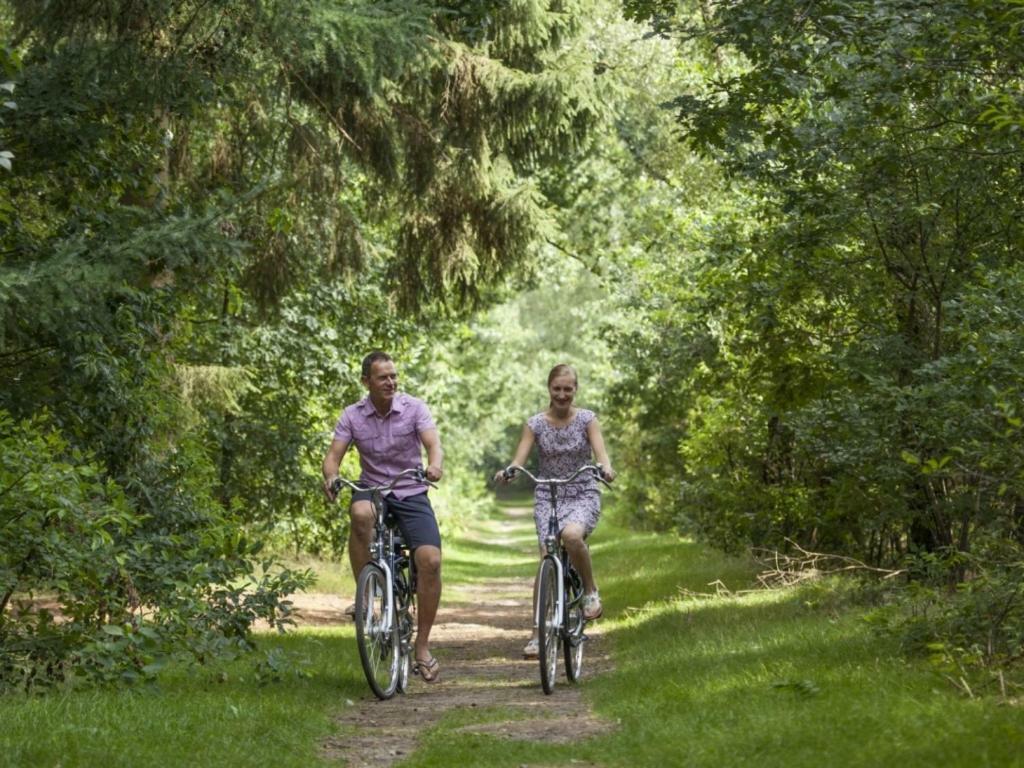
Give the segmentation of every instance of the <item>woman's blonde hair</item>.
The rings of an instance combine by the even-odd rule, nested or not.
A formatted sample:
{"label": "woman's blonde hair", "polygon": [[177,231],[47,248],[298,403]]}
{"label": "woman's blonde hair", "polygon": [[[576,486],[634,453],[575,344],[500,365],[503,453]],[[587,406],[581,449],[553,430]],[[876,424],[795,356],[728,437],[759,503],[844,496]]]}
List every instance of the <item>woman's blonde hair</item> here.
{"label": "woman's blonde hair", "polygon": [[563,363],[554,366],[549,373],[547,381],[549,387],[554,379],[566,375],[571,375],[574,381],[574,385],[578,388],[578,378],[576,370],[572,366]]}

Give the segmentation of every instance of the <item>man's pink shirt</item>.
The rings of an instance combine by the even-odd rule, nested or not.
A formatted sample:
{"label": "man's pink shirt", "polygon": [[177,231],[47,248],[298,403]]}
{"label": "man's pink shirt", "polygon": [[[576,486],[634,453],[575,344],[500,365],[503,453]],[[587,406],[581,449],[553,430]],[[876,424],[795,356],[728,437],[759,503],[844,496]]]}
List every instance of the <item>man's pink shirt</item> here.
{"label": "man's pink shirt", "polygon": [[[344,409],[335,427],[334,438],[355,445],[359,455],[362,472],[359,483],[366,485],[379,485],[388,482],[401,471],[424,463],[420,433],[436,428],[429,410],[423,401],[403,393],[397,393],[393,399],[391,409],[387,415],[380,417],[368,396]],[[428,488],[422,484],[400,484],[394,491],[395,497],[400,499],[421,493]]]}

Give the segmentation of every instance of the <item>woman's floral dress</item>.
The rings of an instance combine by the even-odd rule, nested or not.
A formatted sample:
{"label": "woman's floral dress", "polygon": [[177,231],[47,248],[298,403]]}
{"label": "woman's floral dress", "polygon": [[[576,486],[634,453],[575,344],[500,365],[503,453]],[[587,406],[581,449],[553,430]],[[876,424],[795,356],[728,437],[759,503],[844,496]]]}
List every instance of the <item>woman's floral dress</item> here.
{"label": "woman's floral dress", "polygon": [[[592,450],[587,433],[587,427],[596,416],[591,410],[579,409],[567,425],[560,427],[553,426],[543,413],[535,414],[527,423],[534,435],[539,457],[538,478],[559,478],[568,477],[581,466],[592,462]],[[557,516],[559,532],[571,523],[579,524],[588,535],[596,528],[600,515],[600,494],[597,488],[597,480],[587,472],[571,484],[557,487]],[[547,533],[551,506],[550,485],[538,485],[535,489],[535,520],[539,539],[543,541]]]}

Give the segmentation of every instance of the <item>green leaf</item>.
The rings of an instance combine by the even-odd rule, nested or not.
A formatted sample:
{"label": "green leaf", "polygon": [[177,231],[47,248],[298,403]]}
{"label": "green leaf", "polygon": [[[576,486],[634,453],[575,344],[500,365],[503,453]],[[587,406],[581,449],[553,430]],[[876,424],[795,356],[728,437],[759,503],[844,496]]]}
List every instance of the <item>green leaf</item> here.
{"label": "green leaf", "polygon": [[904,450],[901,453],[901,457],[905,463],[912,465],[920,465],[921,463],[920,459],[914,454],[908,451]]}

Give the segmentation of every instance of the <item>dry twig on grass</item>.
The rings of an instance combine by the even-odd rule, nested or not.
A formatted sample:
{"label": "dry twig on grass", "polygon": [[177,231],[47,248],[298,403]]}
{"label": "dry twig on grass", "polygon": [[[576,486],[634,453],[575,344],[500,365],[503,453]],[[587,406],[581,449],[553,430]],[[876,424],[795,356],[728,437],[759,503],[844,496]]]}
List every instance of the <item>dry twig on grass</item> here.
{"label": "dry twig on grass", "polygon": [[889,579],[904,573],[905,569],[888,569],[872,566],[848,556],[808,551],[791,539],[785,539],[793,547],[794,553],[790,554],[759,548],[753,550],[756,560],[765,568],[757,577],[759,583],[766,588],[772,588],[792,586],[833,574],[848,572],[861,572],[877,574],[884,579]]}

